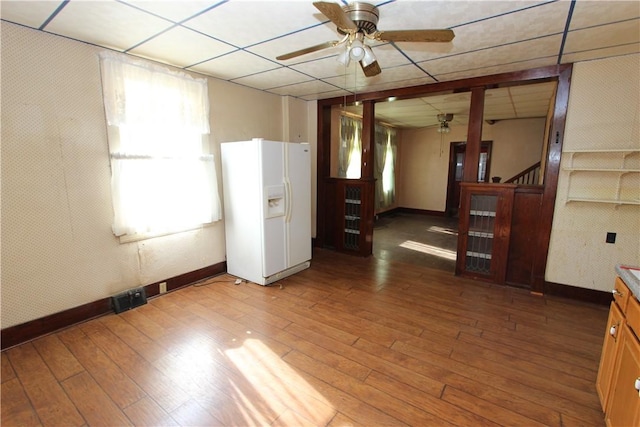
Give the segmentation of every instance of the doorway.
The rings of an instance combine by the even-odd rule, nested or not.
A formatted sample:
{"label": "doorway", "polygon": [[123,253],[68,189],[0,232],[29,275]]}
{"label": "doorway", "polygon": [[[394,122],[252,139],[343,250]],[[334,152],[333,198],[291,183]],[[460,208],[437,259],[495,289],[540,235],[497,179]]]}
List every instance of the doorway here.
{"label": "doorway", "polygon": [[[452,142],[450,146],[449,171],[447,189],[446,212],[447,216],[453,217],[457,217],[460,201],[460,183],[462,182],[466,149],[466,142]],[[477,182],[489,182],[492,141],[482,141],[481,145],[479,162]]]}

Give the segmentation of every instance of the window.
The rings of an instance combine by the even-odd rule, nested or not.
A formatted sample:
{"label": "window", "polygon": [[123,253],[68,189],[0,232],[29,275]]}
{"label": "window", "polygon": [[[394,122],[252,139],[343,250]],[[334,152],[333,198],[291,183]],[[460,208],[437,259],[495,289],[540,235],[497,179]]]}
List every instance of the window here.
{"label": "window", "polygon": [[114,213],[113,231],[116,236],[135,237],[157,235],[181,231],[219,220],[221,216],[214,160],[209,148],[208,93],[206,79],[195,79],[184,73],[173,72],[149,63],[133,60],[109,52],[101,55],[101,64],[104,101],[109,131],[109,142],[112,178],[112,194]]}

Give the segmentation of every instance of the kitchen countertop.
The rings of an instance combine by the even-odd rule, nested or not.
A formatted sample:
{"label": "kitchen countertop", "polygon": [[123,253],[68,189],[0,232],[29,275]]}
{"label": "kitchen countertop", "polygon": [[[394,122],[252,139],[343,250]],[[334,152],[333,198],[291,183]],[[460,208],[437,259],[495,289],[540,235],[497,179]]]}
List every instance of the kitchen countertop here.
{"label": "kitchen countertop", "polygon": [[636,299],[640,300],[640,267],[635,267],[624,265],[616,265],[615,269],[618,276],[622,279],[633,294]]}

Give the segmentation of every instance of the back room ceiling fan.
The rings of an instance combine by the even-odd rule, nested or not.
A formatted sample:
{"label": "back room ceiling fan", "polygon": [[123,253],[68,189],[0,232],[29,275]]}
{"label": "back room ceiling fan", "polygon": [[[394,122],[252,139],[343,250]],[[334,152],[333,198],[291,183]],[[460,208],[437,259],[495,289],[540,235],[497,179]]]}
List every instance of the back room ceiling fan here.
{"label": "back room ceiling fan", "polygon": [[313,5],[335,25],[339,34],[343,35],[343,39],[323,43],[285,54],[277,57],[279,61],[286,60],[310,53],[344,44],[346,48],[338,57],[338,61],[346,66],[351,59],[359,61],[365,76],[371,77],[381,73],[380,67],[371,49],[367,44],[375,41],[384,42],[450,42],[454,37],[453,31],[448,29],[397,30],[393,31],[379,31],[377,27],[379,12],[378,8],[372,4],[361,2],[354,2],[341,7],[338,3],[324,2],[314,2]]}

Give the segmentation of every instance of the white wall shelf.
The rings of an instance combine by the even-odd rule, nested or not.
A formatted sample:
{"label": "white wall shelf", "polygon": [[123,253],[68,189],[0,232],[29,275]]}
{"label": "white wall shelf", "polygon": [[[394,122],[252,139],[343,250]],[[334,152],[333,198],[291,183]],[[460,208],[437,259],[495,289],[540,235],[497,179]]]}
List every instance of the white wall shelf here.
{"label": "white wall shelf", "polygon": [[640,205],[640,185],[636,181],[640,182],[640,148],[630,148],[628,149],[598,149],[566,150],[565,154],[570,155],[562,169],[569,174],[568,179],[566,203],[574,202],[601,203],[620,205]]}

